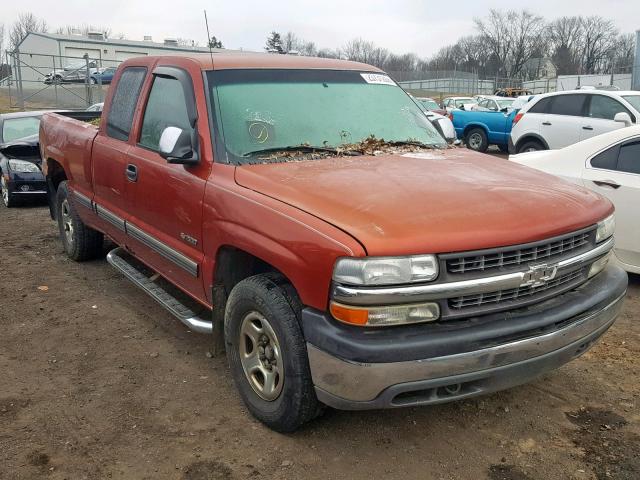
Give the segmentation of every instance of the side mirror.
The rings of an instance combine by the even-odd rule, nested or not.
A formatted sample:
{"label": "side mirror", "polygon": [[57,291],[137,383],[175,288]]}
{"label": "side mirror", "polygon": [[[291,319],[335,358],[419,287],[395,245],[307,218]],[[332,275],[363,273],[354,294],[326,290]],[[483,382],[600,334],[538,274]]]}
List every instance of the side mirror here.
{"label": "side mirror", "polygon": [[453,143],[456,139],[456,132],[451,121],[446,118],[431,118],[429,119],[434,126],[445,139],[449,143]]}
{"label": "side mirror", "polygon": [[617,122],[624,123],[625,127],[631,126],[632,122],[630,115],[626,112],[618,112],[614,117],[614,121]]}
{"label": "side mirror", "polygon": [[165,128],[161,136],[159,143],[159,154],[169,162],[167,163],[175,164],[196,165],[199,161],[194,143],[195,132],[189,132],[177,127],[170,126]]}

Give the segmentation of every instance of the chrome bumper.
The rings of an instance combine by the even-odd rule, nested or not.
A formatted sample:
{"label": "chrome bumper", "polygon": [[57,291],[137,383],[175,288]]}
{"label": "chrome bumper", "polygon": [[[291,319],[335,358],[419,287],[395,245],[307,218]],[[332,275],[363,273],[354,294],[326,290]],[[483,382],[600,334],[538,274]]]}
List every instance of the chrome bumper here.
{"label": "chrome bumper", "polygon": [[326,353],[308,342],[307,346],[312,376],[318,398],[328,405],[342,409],[369,409],[440,403],[487,393],[524,383],[545,372],[558,367],[585,352],[614,322],[622,307],[624,293],[605,306],[572,319],[568,326],[544,335],[536,336],[475,351],[426,359],[389,363],[359,363],[345,360]]}

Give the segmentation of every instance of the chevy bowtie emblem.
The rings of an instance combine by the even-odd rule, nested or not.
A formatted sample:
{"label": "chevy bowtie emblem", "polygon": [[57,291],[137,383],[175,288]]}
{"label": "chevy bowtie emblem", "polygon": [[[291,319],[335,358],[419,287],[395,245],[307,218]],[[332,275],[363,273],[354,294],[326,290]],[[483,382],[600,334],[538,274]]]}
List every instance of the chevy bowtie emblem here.
{"label": "chevy bowtie emblem", "polygon": [[557,271],[557,265],[552,266],[545,264],[541,264],[539,265],[531,266],[528,271],[524,273],[523,282],[520,286],[530,286],[535,287],[543,285],[554,278],[555,278]]}

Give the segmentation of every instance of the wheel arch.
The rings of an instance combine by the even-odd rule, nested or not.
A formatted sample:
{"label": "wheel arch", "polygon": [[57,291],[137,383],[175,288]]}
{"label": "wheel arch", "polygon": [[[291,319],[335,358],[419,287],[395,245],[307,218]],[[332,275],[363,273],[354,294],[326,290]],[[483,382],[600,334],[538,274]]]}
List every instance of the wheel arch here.
{"label": "wheel arch", "polygon": [[56,219],[56,204],[55,200],[58,187],[62,181],[68,180],[67,174],[61,163],[52,158],[47,158],[45,162],[45,167],[46,171],[45,178],[47,185],[47,196],[50,215],[52,219]]}
{"label": "wheel arch", "polygon": [[536,141],[543,145],[546,150],[549,150],[549,146],[545,139],[540,135],[536,133],[528,133],[519,138],[515,146],[515,151],[518,152],[521,146],[525,143],[529,141]]}

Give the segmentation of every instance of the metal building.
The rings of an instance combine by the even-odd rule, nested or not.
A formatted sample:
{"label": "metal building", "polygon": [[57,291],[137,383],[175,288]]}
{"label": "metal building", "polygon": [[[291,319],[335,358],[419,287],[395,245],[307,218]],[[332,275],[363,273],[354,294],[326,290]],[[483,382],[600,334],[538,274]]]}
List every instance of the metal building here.
{"label": "metal building", "polygon": [[106,38],[102,32],[90,32],[88,36],[76,35],[68,35],[30,32],[18,46],[15,53],[19,55],[21,66],[21,78],[23,82],[43,81],[45,75],[52,70],[60,70],[71,65],[82,64],[85,54],[100,67],[114,66],[127,59],[139,56],[152,55],[177,55],[196,52],[209,52],[208,47],[180,46],[175,39],[166,39],[161,43],[152,41],[151,37],[147,37],[142,41]]}

